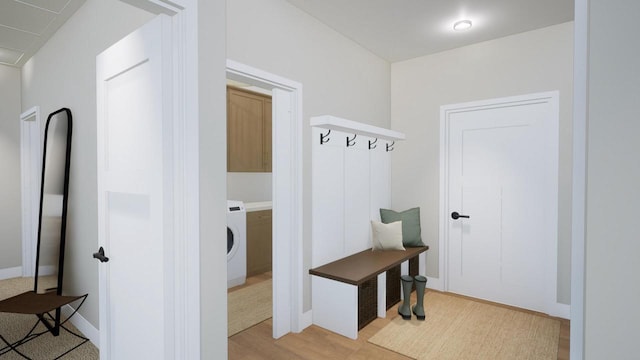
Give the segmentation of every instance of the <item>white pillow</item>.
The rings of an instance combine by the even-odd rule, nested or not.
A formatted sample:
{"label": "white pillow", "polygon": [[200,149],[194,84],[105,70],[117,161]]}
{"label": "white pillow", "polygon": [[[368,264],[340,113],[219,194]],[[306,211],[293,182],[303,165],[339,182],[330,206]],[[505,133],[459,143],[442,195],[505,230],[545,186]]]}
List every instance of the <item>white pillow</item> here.
{"label": "white pillow", "polygon": [[398,221],[387,224],[376,221],[371,221],[373,244],[373,250],[405,250],[402,241],[402,221]]}

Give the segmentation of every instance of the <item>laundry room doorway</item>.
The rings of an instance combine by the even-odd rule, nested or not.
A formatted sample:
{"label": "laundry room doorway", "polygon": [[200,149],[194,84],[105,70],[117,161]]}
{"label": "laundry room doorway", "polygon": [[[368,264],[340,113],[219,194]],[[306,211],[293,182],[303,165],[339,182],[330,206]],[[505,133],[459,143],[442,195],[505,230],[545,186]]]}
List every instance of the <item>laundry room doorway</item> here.
{"label": "laundry room doorway", "polygon": [[[227,79],[233,84],[242,84],[253,89],[257,98],[261,98],[260,91],[265,93],[262,111],[271,114],[271,129],[262,129],[266,133],[271,132],[271,136],[264,136],[262,147],[270,147],[270,167],[271,179],[271,221],[261,220],[265,223],[270,222],[272,243],[271,252],[272,269],[271,275],[273,337],[278,338],[288,333],[301,331],[302,309],[302,135],[302,85],[297,82],[227,59]],[[261,109],[255,98],[254,109]],[[270,91],[270,101],[265,100]],[[251,146],[261,148],[252,142]]]}

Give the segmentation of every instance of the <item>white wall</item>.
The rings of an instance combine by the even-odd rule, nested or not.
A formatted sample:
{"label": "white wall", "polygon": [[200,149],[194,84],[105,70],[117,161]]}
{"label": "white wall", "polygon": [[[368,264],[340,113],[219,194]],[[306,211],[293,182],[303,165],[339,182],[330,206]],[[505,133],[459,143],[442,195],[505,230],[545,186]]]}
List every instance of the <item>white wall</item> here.
{"label": "white wall", "polygon": [[585,359],[638,359],[638,327],[640,323],[640,311],[637,306],[640,295],[640,283],[637,278],[640,273],[640,243],[638,233],[638,205],[640,201],[640,158],[640,68],[638,64],[640,48],[634,23],[640,11],[640,2],[633,0],[590,0],[589,5],[588,111],[587,160],[585,305],[584,319],[585,329]]}
{"label": "white wall", "polygon": [[392,205],[398,211],[417,206],[421,207],[422,240],[431,247],[427,254],[427,275],[438,278],[439,184],[439,142],[440,106],[450,104],[554,90],[560,90],[560,150],[559,195],[558,302],[570,303],[571,182],[572,130],[572,97],[573,23],[571,22],[460,48],[432,55],[395,63],[391,67],[391,129],[407,133],[407,140],[396,147],[393,164],[392,179]]}
{"label": "white wall", "polygon": [[90,255],[97,250],[96,109],[96,95],[95,71],[96,55],[150,19],[151,14],[115,0],[88,0],[24,66],[22,70],[22,107],[23,111],[39,104],[43,120],[50,113],[62,107],[70,108],[73,118],[72,153],[71,157],[64,288],[67,293],[89,293],[89,297],[80,311],[81,315],[98,329],[98,264]]}
{"label": "white wall", "polygon": [[[284,0],[227,0],[227,58],[302,83],[303,87],[303,112],[304,130],[303,137],[304,183],[303,187],[304,215],[304,240],[303,244],[305,273],[311,262],[311,181],[310,170],[311,153],[309,117],[320,115],[330,115],[382,127],[389,127],[389,64],[300,10]],[[304,279],[304,311],[310,310],[310,282],[307,274]]]}
{"label": "white wall", "polygon": [[0,270],[22,266],[21,237],[21,173],[20,150],[20,116],[21,112],[20,103],[20,69],[3,65],[0,65],[0,174],[0,232]]}
{"label": "white wall", "polygon": [[226,32],[226,1],[194,0],[190,3],[197,3],[198,40],[197,71],[198,90],[200,163],[199,169],[200,195],[200,320],[201,359],[224,359],[228,358],[227,343],[227,279],[226,238],[226,166],[227,162],[226,147],[226,56],[225,52]]}
{"label": "white wall", "polygon": [[272,173],[265,173],[229,172],[227,175],[227,199],[234,200],[240,200],[246,202],[251,202],[272,201]]}

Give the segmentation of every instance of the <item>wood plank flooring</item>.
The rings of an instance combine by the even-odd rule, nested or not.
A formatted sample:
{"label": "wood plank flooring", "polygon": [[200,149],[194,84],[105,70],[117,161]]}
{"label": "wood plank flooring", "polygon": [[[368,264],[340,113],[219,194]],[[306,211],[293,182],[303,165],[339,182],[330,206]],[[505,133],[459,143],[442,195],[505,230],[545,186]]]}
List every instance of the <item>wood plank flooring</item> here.
{"label": "wood plank flooring", "polygon": [[[322,359],[375,360],[405,360],[409,358],[369,343],[368,340],[397,316],[397,305],[388,310],[386,318],[378,318],[358,332],[358,340],[352,340],[319,327],[312,325],[299,334],[292,333],[276,340],[272,338],[272,320],[269,319],[229,338],[228,345],[229,359],[301,359],[318,360]],[[569,360],[569,344],[570,322],[565,319],[557,319],[561,322],[558,351],[558,360]],[[270,278],[270,273],[247,279],[247,284],[229,290],[234,291],[245,286]],[[492,304],[530,313],[536,313],[530,311],[487,302]],[[412,300],[415,301],[415,292],[412,296]],[[477,301],[486,302],[480,300],[472,299]]]}

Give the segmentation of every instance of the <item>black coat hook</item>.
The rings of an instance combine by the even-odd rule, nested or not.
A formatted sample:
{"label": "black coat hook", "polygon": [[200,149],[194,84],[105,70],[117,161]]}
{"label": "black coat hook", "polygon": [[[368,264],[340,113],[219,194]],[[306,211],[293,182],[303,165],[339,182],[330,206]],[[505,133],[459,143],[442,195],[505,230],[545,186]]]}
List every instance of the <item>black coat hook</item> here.
{"label": "black coat hook", "polygon": [[322,145],[330,141],[330,137],[329,139],[328,137],[331,131],[331,129],[330,128],[326,134],[324,134],[320,133],[320,144]]}
{"label": "black coat hook", "polygon": [[394,150],[394,146],[395,142],[394,140],[391,144],[387,143],[386,146],[386,150],[387,152],[392,151]]}
{"label": "black coat hook", "polygon": [[372,150],[370,149],[374,149],[378,146],[374,144],[378,143],[377,142],[378,140],[377,138],[373,141],[369,140],[369,149]]}
{"label": "black coat hook", "polygon": [[353,138],[350,139],[347,135],[346,140],[346,145],[347,147],[354,146],[355,144],[355,140],[357,136],[357,134],[354,134]]}

